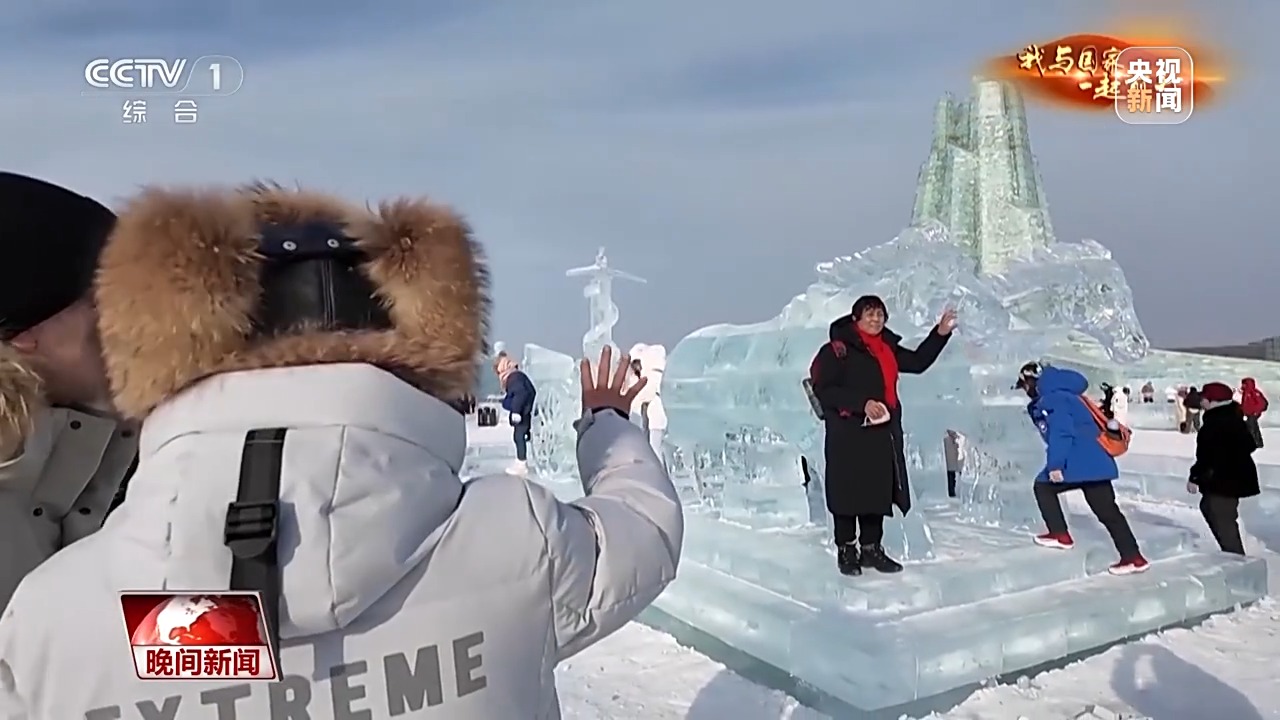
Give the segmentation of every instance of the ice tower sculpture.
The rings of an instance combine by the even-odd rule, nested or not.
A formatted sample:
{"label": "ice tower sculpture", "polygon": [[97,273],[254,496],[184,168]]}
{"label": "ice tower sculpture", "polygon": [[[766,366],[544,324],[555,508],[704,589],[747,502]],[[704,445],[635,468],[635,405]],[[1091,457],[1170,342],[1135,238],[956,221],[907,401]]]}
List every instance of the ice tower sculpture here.
{"label": "ice tower sculpture", "polygon": [[613,302],[611,290],[614,278],[640,283],[647,283],[643,278],[609,267],[605,248],[601,247],[598,251],[594,264],[590,266],[571,269],[565,272],[567,277],[589,277],[589,281],[583,292],[583,296],[589,301],[590,328],[583,337],[583,347],[584,357],[594,360],[598,357],[605,346],[613,346],[616,352],[612,337],[612,330],[619,318],[618,306]]}
{"label": "ice tower sculpture", "polygon": [[1033,249],[1049,247],[1055,239],[1039,171],[1032,153],[1022,96],[1008,83],[975,79],[973,97],[960,101],[949,95],[942,97],[935,110],[934,137],[927,160],[921,169],[912,219],[913,225],[936,219],[948,228],[952,239],[970,254],[981,273],[1003,272],[1011,258],[1024,257]]}

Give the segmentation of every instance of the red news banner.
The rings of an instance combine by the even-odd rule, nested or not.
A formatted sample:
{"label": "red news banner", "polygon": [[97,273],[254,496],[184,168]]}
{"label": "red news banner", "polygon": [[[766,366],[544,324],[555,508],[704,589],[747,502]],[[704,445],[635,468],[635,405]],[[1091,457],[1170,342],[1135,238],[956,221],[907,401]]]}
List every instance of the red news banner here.
{"label": "red news banner", "polygon": [[127,592],[121,594],[121,606],[137,677],[147,680],[276,680],[278,672],[267,638],[261,600],[257,593],[246,592],[196,593],[153,593]]}

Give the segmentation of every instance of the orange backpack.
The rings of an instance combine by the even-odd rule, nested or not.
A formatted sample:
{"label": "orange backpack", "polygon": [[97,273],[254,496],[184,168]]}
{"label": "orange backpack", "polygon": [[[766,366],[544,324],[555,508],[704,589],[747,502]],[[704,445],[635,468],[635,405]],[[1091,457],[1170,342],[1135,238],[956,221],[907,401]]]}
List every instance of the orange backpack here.
{"label": "orange backpack", "polygon": [[1088,409],[1099,429],[1098,442],[1111,457],[1119,457],[1123,455],[1129,450],[1133,430],[1115,420],[1108,419],[1099,405],[1090,397],[1081,394],[1081,399]]}

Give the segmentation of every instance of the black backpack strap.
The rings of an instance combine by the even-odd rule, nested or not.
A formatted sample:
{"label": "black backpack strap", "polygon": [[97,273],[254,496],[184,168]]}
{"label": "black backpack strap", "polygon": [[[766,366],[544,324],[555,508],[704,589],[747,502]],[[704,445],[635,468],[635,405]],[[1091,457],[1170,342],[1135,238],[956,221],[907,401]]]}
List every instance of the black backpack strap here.
{"label": "black backpack strap", "polygon": [[281,583],[277,550],[282,462],[286,428],[252,430],[246,436],[242,457],[237,498],[228,508],[223,541],[233,554],[229,589],[239,591],[255,591],[261,596],[268,640],[275,658],[277,672],[281,672],[279,661],[280,638],[279,631],[279,606],[281,598]]}

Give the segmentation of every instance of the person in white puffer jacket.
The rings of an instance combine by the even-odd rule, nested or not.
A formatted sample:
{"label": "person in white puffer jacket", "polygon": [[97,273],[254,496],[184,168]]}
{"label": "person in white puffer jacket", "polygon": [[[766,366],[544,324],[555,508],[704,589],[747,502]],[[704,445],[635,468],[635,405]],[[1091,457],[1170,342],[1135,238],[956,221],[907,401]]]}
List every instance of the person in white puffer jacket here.
{"label": "person in white puffer jacket", "polygon": [[661,393],[661,388],[666,362],[666,351],[663,345],[655,345],[637,344],[631,348],[631,357],[639,362],[639,375],[647,381],[636,399],[635,405],[643,420],[643,424],[649,435],[650,443],[660,458],[666,458],[663,450],[668,424]]}
{"label": "person in white puffer jacket", "polygon": [[[94,295],[102,352],[115,406],[129,420],[142,420],[139,461],[126,497],[99,531],[66,547],[25,576],[0,620],[0,717],[5,720],[298,719],[559,720],[554,667],[635,619],[675,577],[683,540],[683,511],[672,480],[627,414],[643,384],[625,390],[626,357],[615,371],[611,351],[603,352],[598,371],[583,359],[576,450],[583,497],[566,503],[543,486],[508,474],[460,480],[468,439],[462,403],[475,389],[489,323],[488,272],[463,218],[424,199],[365,204],[258,184],[247,188],[149,189],[126,204],[100,258]],[[279,650],[279,678],[272,683],[198,677],[178,682],[141,681],[131,660],[120,592],[258,591],[269,600],[265,628]],[[265,527],[245,545],[235,511],[246,501]]]}

